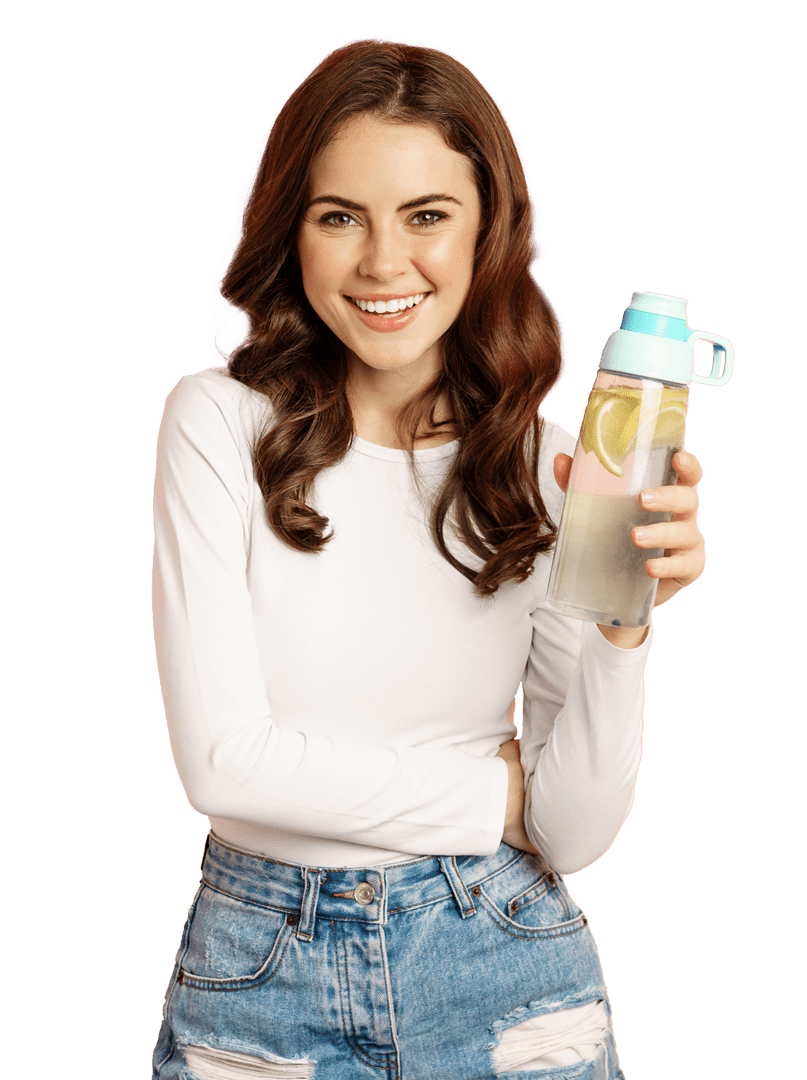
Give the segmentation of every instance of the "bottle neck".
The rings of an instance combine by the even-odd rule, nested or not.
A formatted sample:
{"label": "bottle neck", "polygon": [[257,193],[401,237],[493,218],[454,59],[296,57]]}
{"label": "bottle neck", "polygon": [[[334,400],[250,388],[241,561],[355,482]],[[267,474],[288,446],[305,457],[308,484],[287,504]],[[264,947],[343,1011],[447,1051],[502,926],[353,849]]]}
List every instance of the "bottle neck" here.
{"label": "bottle neck", "polygon": [[599,366],[601,370],[624,373],[630,377],[660,380],[671,386],[687,386],[692,379],[693,357],[692,350],[687,342],[621,329],[610,336],[603,350]]}
{"label": "bottle neck", "polygon": [[647,376],[639,375],[634,372],[624,371],[613,368],[608,368],[600,367],[599,372],[608,374],[641,381],[653,382],[672,387],[687,387],[688,383],[675,382],[670,380]]}

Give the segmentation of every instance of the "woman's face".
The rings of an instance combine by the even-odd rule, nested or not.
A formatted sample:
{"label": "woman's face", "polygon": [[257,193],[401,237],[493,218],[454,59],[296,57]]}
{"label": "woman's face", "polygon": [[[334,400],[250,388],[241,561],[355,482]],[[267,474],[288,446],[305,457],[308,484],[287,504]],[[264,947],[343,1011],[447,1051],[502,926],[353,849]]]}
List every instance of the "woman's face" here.
{"label": "woman's face", "polygon": [[297,241],[304,289],[312,308],[345,345],[352,368],[357,362],[379,372],[409,372],[421,385],[441,367],[440,339],[455,321],[470,287],[480,218],[479,197],[469,159],[447,147],[440,133],[432,126],[384,122],[367,114],[349,120],[313,163],[306,208]]}

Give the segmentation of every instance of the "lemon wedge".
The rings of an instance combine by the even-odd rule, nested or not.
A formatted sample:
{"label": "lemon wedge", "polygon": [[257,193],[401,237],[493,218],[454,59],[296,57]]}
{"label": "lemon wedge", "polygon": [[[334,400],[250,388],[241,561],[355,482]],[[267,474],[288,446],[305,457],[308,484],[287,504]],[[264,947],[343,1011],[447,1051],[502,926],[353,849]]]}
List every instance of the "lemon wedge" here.
{"label": "lemon wedge", "polygon": [[622,396],[608,395],[596,409],[590,425],[583,424],[590,428],[590,436],[591,446],[602,465],[615,476],[619,477],[623,475],[622,463],[625,457],[632,432],[630,431],[632,418],[639,408],[638,402],[629,400]]}
{"label": "lemon wedge", "polygon": [[663,387],[659,411],[652,410],[642,423],[641,390],[625,387],[592,390],[581,430],[581,443],[584,452],[594,451],[601,464],[616,477],[624,476],[623,464],[627,455],[650,437],[653,449],[682,443],[688,393],[687,388]]}
{"label": "lemon wedge", "polygon": [[663,447],[682,442],[686,415],[686,402],[671,401],[664,404],[659,412],[653,436],[654,447]]}
{"label": "lemon wedge", "polygon": [[617,397],[612,397],[597,411],[596,420],[592,434],[594,443],[593,450],[597,457],[609,472],[617,476],[622,476],[622,465],[616,458],[624,459],[624,455],[619,454],[619,435],[624,429],[626,422],[626,411]]}

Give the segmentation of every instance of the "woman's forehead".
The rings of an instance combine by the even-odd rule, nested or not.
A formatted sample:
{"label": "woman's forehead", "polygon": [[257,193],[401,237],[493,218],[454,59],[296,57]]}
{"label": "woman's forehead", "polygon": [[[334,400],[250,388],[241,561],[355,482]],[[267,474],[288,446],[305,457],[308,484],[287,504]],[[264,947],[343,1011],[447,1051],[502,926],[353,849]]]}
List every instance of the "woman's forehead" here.
{"label": "woman's forehead", "polygon": [[[435,125],[385,120],[370,114],[361,114],[346,121],[313,162],[309,182],[309,195],[313,198],[326,194],[339,194],[343,197],[357,197],[360,192],[377,197],[385,191],[391,199],[411,189],[410,197],[423,195],[426,190],[437,193],[453,187],[468,194],[468,187],[475,188],[473,168],[468,158],[448,147],[439,129]],[[334,185],[348,185],[354,194],[329,189]],[[462,201],[462,197],[451,190],[444,192]]]}

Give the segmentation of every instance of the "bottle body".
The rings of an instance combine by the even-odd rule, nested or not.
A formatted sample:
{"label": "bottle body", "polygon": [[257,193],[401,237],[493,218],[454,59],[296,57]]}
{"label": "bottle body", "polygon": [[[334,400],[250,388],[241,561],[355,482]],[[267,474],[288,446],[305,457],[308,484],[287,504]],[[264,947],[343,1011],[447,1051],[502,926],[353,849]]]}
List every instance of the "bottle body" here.
{"label": "bottle body", "polygon": [[645,511],[638,497],[643,489],[676,483],[672,456],[683,447],[688,386],[601,370],[592,389],[575,452],[554,554],[547,594],[547,605],[551,609],[576,618],[611,625],[642,627],[649,623],[659,581],[646,575],[645,561],[663,555],[663,549],[638,549],[629,536],[633,527],[671,519],[669,513]]}

